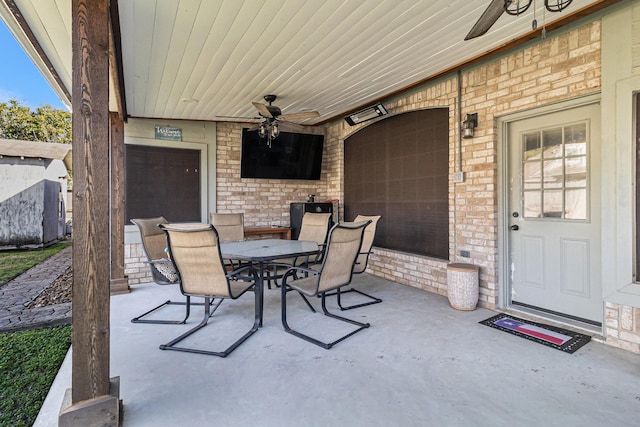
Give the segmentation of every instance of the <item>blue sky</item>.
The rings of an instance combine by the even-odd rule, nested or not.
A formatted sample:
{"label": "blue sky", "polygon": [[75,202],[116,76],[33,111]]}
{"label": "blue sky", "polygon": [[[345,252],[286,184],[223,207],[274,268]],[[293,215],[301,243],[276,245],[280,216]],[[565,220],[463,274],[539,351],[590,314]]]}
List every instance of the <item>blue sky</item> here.
{"label": "blue sky", "polygon": [[4,22],[0,20],[0,53],[3,57],[0,61],[0,102],[6,102],[11,99],[19,101],[21,105],[34,109],[43,105],[48,104],[57,109],[68,109],[56,94],[6,27]]}

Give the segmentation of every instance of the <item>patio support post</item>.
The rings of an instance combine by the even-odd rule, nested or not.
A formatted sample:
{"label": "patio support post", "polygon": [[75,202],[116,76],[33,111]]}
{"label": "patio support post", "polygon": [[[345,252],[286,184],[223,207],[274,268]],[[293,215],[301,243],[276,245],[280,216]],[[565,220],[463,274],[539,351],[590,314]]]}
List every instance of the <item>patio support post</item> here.
{"label": "patio support post", "polygon": [[119,378],[109,378],[110,338],[109,311],[110,307],[109,228],[109,116],[108,112],[109,74],[109,0],[72,0],[72,120],[74,183],[73,301],[72,364],[72,388],[67,390],[59,416],[59,426],[120,426]]}
{"label": "patio support post", "polygon": [[111,112],[110,115],[110,158],[111,170],[110,175],[111,211],[110,232],[111,236],[110,243],[111,260],[110,267],[110,275],[111,295],[126,293],[131,292],[128,284],[128,280],[124,273],[124,201],[124,187],[125,183],[124,178],[124,124],[119,114]]}

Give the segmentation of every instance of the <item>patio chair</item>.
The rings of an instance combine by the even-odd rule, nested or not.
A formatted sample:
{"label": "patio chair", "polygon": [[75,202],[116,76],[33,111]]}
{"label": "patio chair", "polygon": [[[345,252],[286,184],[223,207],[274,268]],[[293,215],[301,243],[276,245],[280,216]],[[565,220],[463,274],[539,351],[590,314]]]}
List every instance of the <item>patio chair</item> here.
{"label": "patio chair", "polygon": [[[359,274],[364,273],[367,267],[369,257],[372,248],[378,221],[380,220],[381,216],[368,216],[358,215],[354,221],[357,222],[370,220],[370,222],[365,229],[361,248],[355,263],[353,274]],[[378,298],[351,287],[350,289],[344,290],[338,288],[335,293],[337,296],[337,303],[341,310],[343,311],[375,304],[383,302]],[[370,301],[346,306],[342,306],[341,294],[354,292],[364,296],[370,299]]]}
{"label": "patio chair", "polygon": [[[165,234],[157,225],[168,223],[167,219],[162,216],[159,217],[131,219],[131,222],[137,226],[140,233],[142,245],[152,276],[154,282],[159,285],[178,285],[178,276],[171,261],[166,256],[165,249],[167,246]],[[136,323],[167,324],[184,324],[190,315],[190,309],[191,301],[188,295],[185,302],[176,302],[168,300],[159,305],[132,319],[131,322]],[[185,317],[181,320],[147,319],[147,316],[168,305],[184,305],[186,310]]]}
{"label": "patio chair", "polygon": [[296,264],[299,265],[305,263],[307,264],[312,263],[312,264],[321,262],[327,237],[330,227],[331,217],[332,213],[314,213],[308,212],[303,215],[300,232],[297,240],[315,241],[320,246],[321,250],[317,256],[313,256],[303,260],[297,260]]}
{"label": "patio chair", "polygon": [[210,213],[210,223],[214,226],[218,233],[220,243],[235,241],[241,241],[245,239],[244,234],[244,218],[243,213]]}
{"label": "patio chair", "polygon": [[[160,227],[166,232],[171,258],[180,277],[180,290],[186,296],[198,296],[204,298],[204,313],[202,321],[194,327],[166,344],[160,345],[161,350],[170,350],[226,357],[248,338],[258,330],[259,326],[261,306],[258,302],[259,298],[258,291],[255,291],[255,297],[254,322],[250,330],[238,339],[225,350],[221,351],[212,351],[188,347],[180,347],[176,345],[199,330],[205,327],[217,308],[224,299],[237,299],[250,289],[254,288],[258,277],[256,271],[250,264],[227,273],[221,254],[219,245],[220,241],[218,233],[211,224],[161,224]],[[213,308],[211,302],[217,298],[221,299]]]}
{"label": "patio chair", "polygon": [[[243,213],[210,213],[210,222],[215,228],[219,235],[220,243],[222,243],[245,240],[244,231],[244,218]],[[225,260],[226,266],[231,269],[239,268],[242,263],[238,260]]]}
{"label": "patio chair", "polygon": [[[365,228],[371,221],[347,222],[337,224],[330,230],[328,240],[321,267],[317,270],[306,267],[296,266],[290,268],[284,275],[281,288],[282,297],[281,302],[282,306],[281,310],[282,322],[285,331],[314,344],[328,349],[365,328],[369,327],[370,323],[363,323],[330,313],[326,307],[326,293],[348,285],[351,281],[355,263],[362,243]],[[295,330],[290,327],[287,320],[287,306],[286,295],[291,288],[307,296],[320,296],[324,315],[341,321],[356,325],[357,329],[329,343],[324,342]]]}
{"label": "patio chair", "polygon": [[272,279],[277,286],[277,279],[281,279],[289,267],[303,265],[307,266],[321,262],[322,256],[330,226],[331,217],[331,213],[316,213],[306,212],[303,217],[300,232],[297,240],[314,241],[319,245],[320,251],[317,255],[302,257],[276,260],[271,264],[272,268],[272,273],[267,282],[270,289]]}

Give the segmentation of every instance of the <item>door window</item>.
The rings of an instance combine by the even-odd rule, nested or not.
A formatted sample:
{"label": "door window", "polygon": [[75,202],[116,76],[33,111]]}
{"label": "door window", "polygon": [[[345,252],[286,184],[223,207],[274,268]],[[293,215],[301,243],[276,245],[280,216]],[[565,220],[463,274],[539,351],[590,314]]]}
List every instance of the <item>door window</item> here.
{"label": "door window", "polygon": [[588,211],[587,142],[587,123],[584,122],[527,132],[522,135],[523,152],[522,163],[522,210],[525,218],[558,218],[568,220],[586,220]]}

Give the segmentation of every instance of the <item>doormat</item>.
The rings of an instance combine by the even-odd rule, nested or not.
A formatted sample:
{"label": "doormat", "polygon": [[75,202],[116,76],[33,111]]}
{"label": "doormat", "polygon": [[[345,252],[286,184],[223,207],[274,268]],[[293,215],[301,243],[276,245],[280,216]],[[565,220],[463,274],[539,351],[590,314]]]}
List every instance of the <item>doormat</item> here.
{"label": "doormat", "polygon": [[478,322],[484,325],[501,330],[538,343],[560,350],[567,353],[573,353],[591,340],[590,336],[557,327],[534,322],[503,314],[499,314],[488,319]]}

